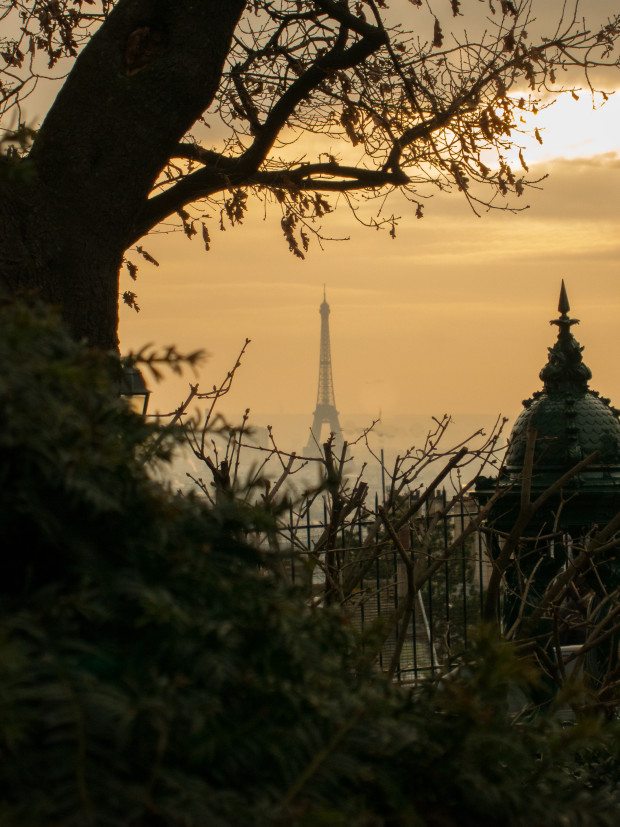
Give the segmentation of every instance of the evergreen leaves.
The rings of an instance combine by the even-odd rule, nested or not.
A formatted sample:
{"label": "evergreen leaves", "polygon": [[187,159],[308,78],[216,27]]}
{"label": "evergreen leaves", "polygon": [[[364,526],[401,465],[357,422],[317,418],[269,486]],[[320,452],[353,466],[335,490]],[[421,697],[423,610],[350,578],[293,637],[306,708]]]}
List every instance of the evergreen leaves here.
{"label": "evergreen leaves", "polygon": [[157,430],[132,413],[118,397],[118,363],[77,346],[48,312],[6,302],[0,305],[0,468],[2,491],[0,498],[0,823],[5,827],[208,827],[319,825],[404,827],[408,825],[604,825],[617,823],[617,763],[612,726],[589,721],[566,730],[548,716],[517,719],[509,713],[509,701],[528,698],[535,676],[489,633],[481,634],[460,673],[414,693],[387,683],[358,657],[355,633],[337,612],[308,606],[303,594],[281,580],[260,553],[242,542],[243,528],[266,516],[231,504],[209,508],[190,497],[178,496],[151,481],[141,459],[151,441],[162,444]]}

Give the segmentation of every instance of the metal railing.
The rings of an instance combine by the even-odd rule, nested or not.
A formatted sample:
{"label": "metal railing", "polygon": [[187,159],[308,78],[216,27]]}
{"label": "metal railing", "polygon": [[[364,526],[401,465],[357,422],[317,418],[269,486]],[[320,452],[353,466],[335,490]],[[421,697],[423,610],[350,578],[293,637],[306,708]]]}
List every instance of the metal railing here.
{"label": "metal railing", "polygon": [[[376,497],[374,509],[359,512],[339,526],[331,549],[325,549],[325,537],[331,526],[328,503],[323,501],[296,513],[291,509],[280,530],[280,549],[284,554],[292,582],[304,584],[315,601],[322,602],[327,591],[327,581],[331,576],[341,586],[350,579],[352,572],[362,569],[355,586],[340,594],[343,609],[371,646],[377,646],[377,664],[400,682],[411,682],[449,670],[459,655],[467,648],[470,631],[481,619],[489,566],[484,539],[479,531],[458,542],[469,520],[479,512],[472,498],[464,498],[447,511],[445,492],[399,530],[400,552],[384,533],[377,533],[375,545],[370,547],[371,563],[360,567],[360,556],[366,538],[376,525],[380,506]],[[409,618],[402,617],[408,591],[407,567],[402,558],[403,549],[414,564],[441,561],[436,571],[417,591]],[[331,569],[327,571],[326,558],[332,553]],[[432,521],[433,511],[438,512],[438,518]]]}

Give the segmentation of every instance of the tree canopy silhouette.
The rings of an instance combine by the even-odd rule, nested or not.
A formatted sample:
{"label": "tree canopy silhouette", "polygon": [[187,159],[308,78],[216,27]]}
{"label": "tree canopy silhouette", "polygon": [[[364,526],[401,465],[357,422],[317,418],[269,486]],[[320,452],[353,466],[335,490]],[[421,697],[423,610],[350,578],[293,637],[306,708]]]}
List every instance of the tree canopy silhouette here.
{"label": "tree canopy silhouette", "polygon": [[[413,0],[297,0],[204,0],[198,4],[187,0],[0,0],[0,17],[7,32],[0,41],[0,117],[20,138],[28,115],[28,97],[43,78],[64,77],[63,85],[28,147],[11,149],[3,164],[0,216],[0,277],[10,292],[32,291],[60,306],[73,334],[105,349],[117,347],[119,272],[127,250],[164,221],[175,219],[190,237],[201,232],[206,248],[210,244],[207,216],[233,226],[242,221],[251,193],[280,205],[282,230],[292,253],[302,257],[323,216],[334,208],[329,194],[338,193],[356,211],[360,199],[401,191],[412,204],[412,213],[421,218],[427,186],[460,191],[474,208],[510,207],[529,184],[527,162],[519,150],[519,169],[510,167],[507,150],[519,148],[527,113],[535,112],[549,93],[573,90],[575,68],[595,91],[594,68],[614,65],[620,17],[590,31],[575,15],[561,18],[554,31],[539,36],[530,1],[492,0],[465,14],[458,0],[434,6]],[[387,212],[369,222],[394,232],[396,218]]]}

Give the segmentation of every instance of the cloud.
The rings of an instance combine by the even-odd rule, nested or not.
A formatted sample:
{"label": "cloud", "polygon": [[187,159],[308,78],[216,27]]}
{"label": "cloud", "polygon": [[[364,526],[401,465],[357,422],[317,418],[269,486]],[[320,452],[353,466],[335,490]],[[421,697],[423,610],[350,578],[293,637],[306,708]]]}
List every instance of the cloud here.
{"label": "cloud", "polygon": [[620,168],[620,155],[616,151],[612,151],[592,156],[587,156],[570,159],[558,157],[553,163],[557,166],[571,166],[597,168],[602,168],[607,170]]}

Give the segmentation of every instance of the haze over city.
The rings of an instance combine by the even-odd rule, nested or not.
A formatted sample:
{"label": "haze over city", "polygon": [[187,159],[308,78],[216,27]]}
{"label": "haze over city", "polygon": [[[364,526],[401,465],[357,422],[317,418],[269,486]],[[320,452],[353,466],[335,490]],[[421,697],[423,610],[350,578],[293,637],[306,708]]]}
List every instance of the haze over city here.
{"label": "haze over city", "polygon": [[[416,220],[412,206],[396,195],[384,210],[401,217],[395,238],[361,226],[342,202],[320,225],[325,236],[350,239],[319,244],[313,239],[305,262],[291,256],[281,232],[278,214],[266,215],[260,202],[251,205],[242,226],[220,232],[212,218],[211,251],[178,233],[149,235],[143,246],[161,263],[158,268],[142,262],[136,289],[141,313],[121,308],[120,345],[125,352],[151,342],[161,346],[174,343],[182,352],[204,347],[210,355],[196,378],[189,373],[153,386],[152,411],[170,411],[184,398],[189,380],[206,390],[223,378],[247,337],[252,340],[222,410],[235,422],[249,406],[253,421],[264,426],[277,415],[306,415],[308,429],[316,400],[320,321],[318,311],[325,283],[331,311],[330,322],[335,394],[342,421],[450,413],[516,416],[522,400],[539,387],[538,373],[556,334],[547,322],[555,316],[561,278],[566,280],[572,315],[582,321],[575,331],[593,375],[591,386],[620,403],[619,361],[620,145],[620,100],[612,87],[607,102],[585,90],[564,96],[535,118],[543,144],[531,139],[523,150],[531,179],[549,177],[510,203],[521,212],[489,211],[476,217],[460,193],[435,194],[425,202],[425,218]],[[587,13],[603,19],[615,5],[608,1],[594,4]],[[365,215],[377,213],[375,201]]]}

